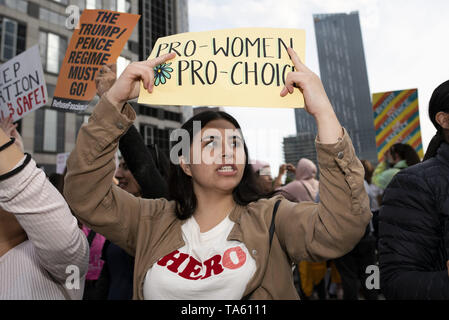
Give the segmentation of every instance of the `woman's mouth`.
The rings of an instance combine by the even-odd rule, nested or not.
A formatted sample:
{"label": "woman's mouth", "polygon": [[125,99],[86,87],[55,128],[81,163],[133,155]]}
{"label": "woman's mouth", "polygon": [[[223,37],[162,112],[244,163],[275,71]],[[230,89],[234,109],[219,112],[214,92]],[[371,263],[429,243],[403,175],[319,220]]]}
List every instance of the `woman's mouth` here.
{"label": "woman's mouth", "polygon": [[217,169],[217,173],[220,175],[225,176],[231,176],[236,174],[237,172],[237,167],[234,165],[224,165],[222,166],[221,166]]}

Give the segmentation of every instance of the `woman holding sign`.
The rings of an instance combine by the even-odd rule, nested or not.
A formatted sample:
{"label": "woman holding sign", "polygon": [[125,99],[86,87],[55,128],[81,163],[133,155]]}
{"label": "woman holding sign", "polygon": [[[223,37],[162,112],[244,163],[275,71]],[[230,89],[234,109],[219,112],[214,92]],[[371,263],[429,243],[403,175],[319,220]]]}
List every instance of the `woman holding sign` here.
{"label": "woman holding sign", "polygon": [[154,59],[130,64],[96,106],[88,123],[81,128],[75,148],[67,162],[68,171],[64,193],[68,202],[81,221],[135,256],[134,299],[299,299],[293,283],[291,265],[300,261],[322,261],[339,257],[350,251],[361,238],[371,217],[368,199],[363,187],[364,169],[356,156],[349,135],[340,125],[319,78],[303,65],[293,50],[288,49],[297,71],[288,74],[281,96],[292,93],[296,87],[303,92],[307,111],[314,116],[318,126],[317,149],[320,168],[320,203],[306,202],[296,203],[288,201],[280,195],[269,197],[259,194],[252,183],[254,177],[249,164],[246,144],[237,121],[225,112],[204,112],[184,123],[181,144],[189,146],[171,166],[170,191],[171,201],[160,199],[152,200],[137,198],[111,184],[115,168],[114,157],[119,139],[132,124],[135,117],[134,109],[125,102],[138,96],[141,81],[148,92],[153,92],[154,67],[175,57],[174,52]]}

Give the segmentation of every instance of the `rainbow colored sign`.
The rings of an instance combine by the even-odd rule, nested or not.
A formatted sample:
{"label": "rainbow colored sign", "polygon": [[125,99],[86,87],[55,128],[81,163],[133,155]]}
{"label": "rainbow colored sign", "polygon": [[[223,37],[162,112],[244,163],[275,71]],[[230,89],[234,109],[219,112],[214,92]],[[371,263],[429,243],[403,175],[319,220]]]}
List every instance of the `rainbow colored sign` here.
{"label": "rainbow colored sign", "polygon": [[419,116],[418,97],[418,93],[417,89],[410,89],[388,92],[374,93],[372,101],[374,116],[374,124],[376,132],[376,141],[378,160],[383,161],[385,152],[395,143],[406,143],[412,146],[417,152],[420,157],[423,158],[423,150],[421,136]]}

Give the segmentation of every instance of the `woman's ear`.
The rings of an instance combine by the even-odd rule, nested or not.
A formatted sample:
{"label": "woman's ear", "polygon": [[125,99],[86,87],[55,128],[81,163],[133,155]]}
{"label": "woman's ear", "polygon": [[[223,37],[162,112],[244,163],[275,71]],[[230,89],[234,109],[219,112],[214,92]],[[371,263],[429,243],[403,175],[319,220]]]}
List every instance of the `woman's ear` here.
{"label": "woman's ear", "polygon": [[180,157],[179,158],[179,163],[181,168],[185,174],[191,177],[192,176],[191,171],[191,169],[190,164],[187,164],[184,157],[182,156]]}
{"label": "woman's ear", "polygon": [[435,117],[436,122],[444,129],[449,129],[449,113],[443,112],[441,111],[437,113]]}

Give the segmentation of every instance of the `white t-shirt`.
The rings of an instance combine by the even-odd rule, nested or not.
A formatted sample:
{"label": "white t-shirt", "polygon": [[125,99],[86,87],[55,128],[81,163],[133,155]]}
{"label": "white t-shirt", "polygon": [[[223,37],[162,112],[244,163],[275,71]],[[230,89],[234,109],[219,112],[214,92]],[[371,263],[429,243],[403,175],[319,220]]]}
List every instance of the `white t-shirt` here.
{"label": "white t-shirt", "polygon": [[227,217],[215,227],[206,232],[202,233],[195,219],[191,216],[182,226],[182,235],[186,245],[162,258],[149,269],[146,275],[143,288],[144,298],[151,300],[166,300],[170,299],[197,300],[205,299],[212,300],[226,300],[241,299],[248,283],[256,271],[256,264],[243,242],[226,240],[235,223]]}

